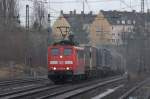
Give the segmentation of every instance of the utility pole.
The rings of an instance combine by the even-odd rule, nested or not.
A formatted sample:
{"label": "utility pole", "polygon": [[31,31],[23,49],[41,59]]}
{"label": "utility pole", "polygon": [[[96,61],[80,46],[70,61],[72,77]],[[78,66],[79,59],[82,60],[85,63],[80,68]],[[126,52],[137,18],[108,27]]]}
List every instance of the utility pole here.
{"label": "utility pole", "polygon": [[29,5],[26,5],[26,30],[29,30]]}
{"label": "utility pole", "polygon": [[51,23],[50,14],[48,14],[48,23],[50,29]]}
{"label": "utility pole", "polygon": [[47,43],[49,46],[50,42],[50,38],[51,40],[50,35],[51,37],[50,33],[52,32],[51,27],[51,18],[50,20],[51,15],[49,13],[48,15],[48,42]]}
{"label": "utility pole", "polygon": [[145,3],[145,1],[143,0],[141,0],[141,13],[144,13]]}
{"label": "utility pole", "polygon": [[26,5],[26,50],[25,54],[26,52],[25,57],[25,64],[30,66],[29,67],[28,70],[29,68],[29,74],[32,75],[32,69],[31,71],[32,63],[32,58],[30,48],[31,46],[30,45],[29,32],[29,5]]}
{"label": "utility pole", "polygon": [[83,0],[82,4],[83,2],[83,14],[85,11],[85,4],[84,0]]}
{"label": "utility pole", "polygon": [[143,24],[143,28],[142,32],[143,32],[141,35],[141,45],[140,58],[140,66],[143,66],[139,69],[143,69],[140,71],[145,72],[144,69],[145,71],[145,64],[146,66],[145,61],[145,56],[146,54],[144,48],[146,48],[145,44],[146,42],[146,40],[144,39],[146,39],[144,34],[146,34],[145,27],[146,29],[145,23],[146,25],[146,21],[147,17],[146,19],[147,15],[144,15],[145,7],[145,0],[141,0],[141,12],[144,16],[143,19],[144,23]]}
{"label": "utility pole", "polygon": [[28,51],[29,53],[28,49],[29,51],[28,46],[28,38],[29,24],[29,5],[26,5],[26,25],[25,23],[26,29],[26,38],[25,36],[26,42],[25,40],[26,44],[26,46],[25,50],[26,48],[25,52],[26,50],[25,55],[25,64],[27,65],[29,63],[28,58],[28,53],[29,55]]}

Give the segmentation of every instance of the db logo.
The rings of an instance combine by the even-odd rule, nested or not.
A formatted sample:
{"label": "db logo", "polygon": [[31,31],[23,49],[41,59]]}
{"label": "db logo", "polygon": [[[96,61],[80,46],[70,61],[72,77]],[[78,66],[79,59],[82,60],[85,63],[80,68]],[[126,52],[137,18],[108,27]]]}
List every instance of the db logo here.
{"label": "db logo", "polygon": [[64,64],[64,61],[59,61],[59,64]]}

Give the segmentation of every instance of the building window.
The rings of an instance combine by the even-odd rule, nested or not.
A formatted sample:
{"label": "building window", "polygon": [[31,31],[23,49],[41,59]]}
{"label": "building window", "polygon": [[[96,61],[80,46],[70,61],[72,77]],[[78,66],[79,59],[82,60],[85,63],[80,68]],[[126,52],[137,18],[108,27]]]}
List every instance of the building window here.
{"label": "building window", "polygon": [[96,32],[101,32],[100,26],[99,28],[97,25],[96,30]]}
{"label": "building window", "polygon": [[120,42],[119,41],[119,39],[116,39],[116,43]]}
{"label": "building window", "polygon": [[90,24],[84,24],[83,26],[83,30],[85,30],[89,31],[90,26],[88,25]]}
{"label": "building window", "polygon": [[131,32],[131,28],[129,26],[128,31]]}
{"label": "building window", "polygon": [[135,22],[137,21],[133,20],[133,24],[137,23]]}
{"label": "building window", "polygon": [[115,36],[115,33],[112,33],[113,36]]}
{"label": "building window", "polygon": [[125,20],[122,20],[122,24],[125,24]]}
{"label": "building window", "polygon": [[113,25],[112,27],[112,31],[114,29]]}
{"label": "building window", "polygon": [[129,20],[128,19],[127,24],[131,24],[131,20]]}
{"label": "building window", "polygon": [[115,39],[112,39],[112,42],[115,43]]}
{"label": "building window", "polygon": [[120,20],[117,20],[117,24],[120,24]]}

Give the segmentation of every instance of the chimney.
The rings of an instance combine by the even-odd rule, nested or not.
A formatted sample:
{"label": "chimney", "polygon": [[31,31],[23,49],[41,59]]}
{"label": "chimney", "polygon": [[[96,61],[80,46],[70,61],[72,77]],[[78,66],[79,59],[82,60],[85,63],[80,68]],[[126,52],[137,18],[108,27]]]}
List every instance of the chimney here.
{"label": "chimney", "polygon": [[137,10],[132,10],[133,13],[137,12],[135,11]]}
{"label": "chimney", "polygon": [[74,10],[74,15],[76,15],[76,10]]}
{"label": "chimney", "polygon": [[147,13],[150,13],[150,9],[147,9]]}
{"label": "chimney", "polygon": [[89,14],[92,15],[93,13],[91,10]]}
{"label": "chimney", "polygon": [[100,10],[99,12],[102,13],[100,12],[104,12],[104,10]]}
{"label": "chimney", "polygon": [[63,15],[63,10],[60,11],[61,15]]}
{"label": "chimney", "polygon": [[82,16],[84,13],[84,11],[81,11]]}
{"label": "chimney", "polygon": [[72,13],[74,12],[70,11],[70,15],[74,14]]}

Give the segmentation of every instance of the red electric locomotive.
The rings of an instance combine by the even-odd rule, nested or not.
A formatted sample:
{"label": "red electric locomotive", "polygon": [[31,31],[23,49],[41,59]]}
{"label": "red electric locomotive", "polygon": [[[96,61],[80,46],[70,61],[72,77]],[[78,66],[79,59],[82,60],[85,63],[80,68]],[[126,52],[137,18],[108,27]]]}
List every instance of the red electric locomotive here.
{"label": "red electric locomotive", "polygon": [[[112,61],[112,57],[111,53],[107,50],[106,49],[102,49],[90,46],[78,46],[74,44],[71,41],[67,40],[66,41],[62,41],[58,43],[52,45],[48,47],[48,78],[56,83],[59,82],[71,81],[97,77],[103,77],[111,75],[114,73],[112,70],[114,62],[113,64]],[[115,63],[115,67],[117,66]]]}
{"label": "red electric locomotive", "polygon": [[85,69],[85,57],[84,52],[85,54],[84,47],[81,47],[75,46],[71,44],[68,43],[71,41],[62,41],[56,44],[51,45],[53,46],[49,46],[48,51],[48,72],[49,70],[48,75],[49,79],[50,79],[55,82],[59,81],[63,82],[62,81],[70,80],[74,79],[79,76],[83,76],[85,72],[84,73]]}

